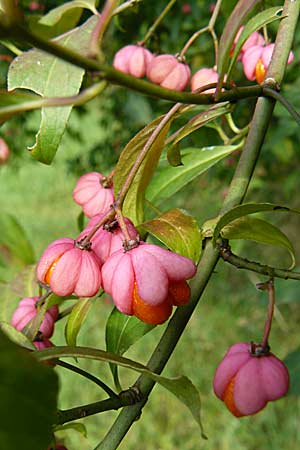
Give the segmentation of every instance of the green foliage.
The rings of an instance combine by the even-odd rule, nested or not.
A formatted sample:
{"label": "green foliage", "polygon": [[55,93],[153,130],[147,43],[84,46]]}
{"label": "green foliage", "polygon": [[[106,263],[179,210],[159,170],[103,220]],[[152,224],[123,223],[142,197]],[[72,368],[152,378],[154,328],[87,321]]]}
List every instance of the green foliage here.
{"label": "green foliage", "polygon": [[164,200],[170,197],[181,189],[194,179],[231,153],[240,148],[240,145],[229,145],[227,146],[215,146],[200,148],[186,148],[181,151],[182,159],[182,166],[174,167],[167,165],[166,161],[162,160],[158,167],[156,173],[151,181],[146,193],[147,200],[154,203],[160,203]]}
{"label": "green foliage", "polygon": [[45,448],[49,445],[52,438],[52,426],[55,422],[56,399],[58,388],[58,384],[57,377],[52,368],[48,367],[35,361],[28,351],[21,348],[12,342],[0,331],[1,367],[1,399],[0,444],[3,449],[19,450],[21,448],[25,450],[40,449]]}
{"label": "green foliage", "polygon": [[65,328],[65,337],[67,345],[74,346],[76,345],[77,337],[83,323],[87,316],[91,306],[91,300],[82,298],[78,300],[72,309],[67,321]]}
{"label": "green foliage", "polygon": [[[16,58],[10,66],[8,77],[8,86],[9,90],[17,88],[29,89],[45,97],[59,97],[76,95],[80,88],[84,72],[82,69],[69,64],[51,55],[45,53],[39,50],[31,50]],[[36,139],[36,143],[29,149],[33,157],[46,164],[50,164],[56,152],[67,123],[72,107],[56,107],[52,108],[43,108],[40,128]],[[87,52],[91,32],[95,24],[95,19],[92,18],[80,27],[57,39],[58,43],[72,49],[81,51],[83,54]],[[56,83],[59,78],[60,82]]]}
{"label": "green foliage", "polygon": [[293,245],[285,234],[276,227],[265,220],[247,217],[243,217],[235,220],[224,227],[221,231],[221,236],[227,239],[243,239],[255,241],[263,244],[286,248],[290,255],[292,262],[289,269],[292,269],[295,265],[295,251]]}
{"label": "green foliage", "polygon": [[197,222],[194,218],[184,211],[179,209],[172,209],[158,216],[150,221],[144,222],[139,226],[154,236],[169,248],[169,249],[182,255],[191,258],[195,263],[199,262],[201,250],[201,241],[199,229]]}
{"label": "green foliage", "polygon": [[[142,337],[154,328],[154,325],[147,324],[141,321],[134,316],[127,316],[121,313],[114,307],[106,323],[106,333],[105,335],[107,351],[121,356],[134,344]],[[115,384],[118,390],[121,390],[118,373],[118,365],[109,364],[113,375]]]}
{"label": "green foliage", "polygon": [[[137,225],[143,221],[145,192],[154,172],[164,145],[164,142],[169,129],[170,121],[168,121],[161,129],[152,141],[144,158],[135,174],[134,178],[131,183],[122,208],[124,215],[128,217]],[[123,184],[127,178],[139,154],[146,145],[148,145],[148,141],[154,133],[162,120],[160,116],[144,128],[129,142],[121,154],[115,170],[114,181],[114,189],[117,196]]]}

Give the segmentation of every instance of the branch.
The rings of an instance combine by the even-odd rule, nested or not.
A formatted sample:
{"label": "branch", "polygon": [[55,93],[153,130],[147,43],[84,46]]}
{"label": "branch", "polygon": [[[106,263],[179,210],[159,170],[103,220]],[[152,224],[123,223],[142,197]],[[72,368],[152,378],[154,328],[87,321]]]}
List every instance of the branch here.
{"label": "branch", "polygon": [[57,420],[56,425],[61,425],[65,423],[92,415],[111,410],[116,410],[122,407],[133,405],[141,401],[141,395],[138,389],[134,387],[120,393],[118,397],[111,398],[97,402],[65,410],[58,411],[57,416],[58,416]]}
{"label": "branch", "polygon": [[300,273],[288,270],[285,270],[264,265],[257,262],[247,260],[232,253],[230,246],[227,244],[225,245],[220,245],[219,247],[220,255],[224,261],[229,263],[239,269],[244,269],[248,270],[264,275],[271,277],[285,279],[300,280]]}

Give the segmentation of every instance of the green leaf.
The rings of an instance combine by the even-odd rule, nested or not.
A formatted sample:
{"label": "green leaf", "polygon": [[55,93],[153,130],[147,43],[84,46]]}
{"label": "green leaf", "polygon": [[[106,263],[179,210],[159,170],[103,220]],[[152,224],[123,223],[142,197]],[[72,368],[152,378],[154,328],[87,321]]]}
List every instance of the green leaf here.
{"label": "green leaf", "polygon": [[300,372],[300,353],[299,349],[297,349],[288,354],[285,358],[284,361],[288,369],[290,377],[290,385],[288,395],[296,396],[300,396],[300,386],[299,382]]}
{"label": "green leaf", "polygon": [[17,330],[11,325],[8,323],[4,322],[0,322],[0,327],[4,334],[13,342],[21,347],[23,347],[30,350],[35,350],[36,348],[35,347],[29,339],[21,332]]}
{"label": "green leaf", "polygon": [[286,248],[289,251],[292,261],[291,269],[295,266],[295,252],[292,244],[286,235],[279,229],[277,227],[266,221],[261,219],[247,217],[243,217],[235,220],[226,226],[221,231],[221,236],[227,239],[243,239],[250,240],[269,245]]}
{"label": "green leaf", "polygon": [[56,347],[45,349],[33,354],[41,361],[55,358],[66,357],[84,358],[97,360],[120,365],[138,372],[146,376],[160,384],[171,392],[184,404],[188,407],[192,415],[201,429],[202,437],[205,437],[201,421],[200,414],[201,405],[199,393],[195,386],[193,384],[187,377],[183,376],[175,378],[171,378],[163,377],[150,371],[147,367],[137,362],[102,350],[85,347]]}
{"label": "green leaf", "polygon": [[80,433],[81,434],[85,437],[87,437],[87,430],[84,424],[77,422],[71,422],[73,423],[68,423],[61,425],[59,425],[55,426],[53,431],[55,432],[71,430],[74,430]]}
{"label": "green leaf", "polygon": [[282,18],[281,11],[282,13],[283,8],[278,6],[277,7],[273,7],[263,11],[257,14],[247,22],[241,34],[235,47],[234,52],[230,60],[230,64],[227,73],[227,77],[229,77],[238,56],[242,47],[250,35],[264,26],[274,21]]}
{"label": "green leaf", "polygon": [[218,87],[220,87],[224,76],[227,71],[230,59],[230,54],[232,47],[234,39],[239,29],[248,19],[255,9],[261,2],[261,0],[239,0],[229,18],[226,23],[225,27],[221,36],[219,46],[218,70],[219,78],[220,82]]}
{"label": "green leaf", "polygon": [[71,312],[68,318],[65,328],[65,337],[67,344],[71,346],[76,344],[78,334],[83,323],[88,313],[91,306],[91,302],[90,299],[79,299],[76,303]]}
{"label": "green leaf", "polygon": [[[39,50],[33,49],[20,55],[14,60],[10,66],[8,76],[8,84],[9,90],[17,88],[29,89],[45,97],[62,97],[76,95],[80,88],[82,81],[84,70],[51,55]],[[37,134],[35,144],[29,150],[34,158],[46,164],[51,164],[63,135],[72,107],[71,105],[64,107],[56,107],[42,108],[41,113],[41,121],[40,128]],[[88,50],[91,33],[95,25],[97,19],[93,17],[76,29],[71,31],[53,41],[74,50],[78,51],[82,54],[87,54]]]}
{"label": "green leaf", "polygon": [[56,420],[56,400],[58,389],[58,381],[57,376],[53,369],[37,362],[35,358],[26,350],[11,342],[0,330],[0,351],[1,355],[0,364],[1,381],[0,388],[1,403],[0,422],[0,449],[19,450],[46,449],[52,440],[52,427]]}
{"label": "green leaf", "polygon": [[83,8],[90,10],[93,14],[97,15],[97,10],[95,7],[95,0],[75,0],[63,4],[55,8],[50,11],[39,20],[39,23],[50,26],[52,26],[59,22],[65,14],[75,9],[78,9],[80,14]]}
{"label": "green leaf", "polygon": [[197,115],[191,119],[181,128],[177,131],[168,139],[167,143],[171,142],[173,147],[180,141],[195,131],[204,126],[215,119],[231,112],[233,107],[229,102],[224,102],[217,105],[214,105]]}
{"label": "green leaf", "polygon": [[10,264],[17,264],[22,265],[31,264],[35,262],[34,250],[30,242],[26,236],[25,231],[13,215],[2,213],[0,216],[0,244],[9,252],[10,260]]}
{"label": "green leaf", "polygon": [[[157,165],[170,125],[170,120],[162,129],[150,147],[147,154],[136,173],[126,197],[122,208],[124,215],[129,217],[136,226],[143,221],[144,207],[145,191],[151,179]],[[159,117],[150,123],[131,139],[124,149],[121,154],[115,170],[114,181],[114,187],[116,196],[126,180],[131,169],[142,150],[163,118]]]}
{"label": "green leaf", "polygon": [[[106,345],[107,351],[118,355],[122,355],[136,342],[155,327],[155,325],[146,324],[133,316],[128,316],[119,312],[116,308],[114,308],[108,319],[106,326]],[[122,390],[119,382],[118,373],[118,369],[116,365],[110,364],[110,366],[114,379],[115,384],[118,390]]]}
{"label": "green leaf", "polygon": [[198,176],[230,154],[240,148],[240,145],[229,145],[227,146],[217,146],[205,147],[201,149],[195,148],[187,148],[181,151],[183,165],[178,167],[170,167],[166,161],[162,161],[147,190],[146,195],[147,200],[154,203],[160,203],[165,199],[170,197]]}
{"label": "green leaf", "polygon": [[149,221],[145,222],[140,225],[145,230],[150,233],[166,245],[170,249],[175,252],[192,259],[195,263],[199,262],[201,250],[201,237],[199,228],[196,220],[185,211],[176,208],[168,211]]}
{"label": "green leaf", "polygon": [[24,92],[16,91],[8,92],[4,90],[0,90],[0,124],[1,124],[8,120],[15,115],[22,112],[27,109],[28,104],[34,102],[40,101],[41,97],[33,93],[29,92]]}
{"label": "green leaf", "polygon": [[221,230],[228,224],[234,220],[245,216],[259,212],[267,211],[280,212],[288,212],[298,214],[300,214],[300,210],[292,209],[285,206],[278,205],[270,203],[247,203],[235,207],[230,210],[222,216],[218,220],[214,229],[213,236],[213,243],[215,243],[220,234]]}

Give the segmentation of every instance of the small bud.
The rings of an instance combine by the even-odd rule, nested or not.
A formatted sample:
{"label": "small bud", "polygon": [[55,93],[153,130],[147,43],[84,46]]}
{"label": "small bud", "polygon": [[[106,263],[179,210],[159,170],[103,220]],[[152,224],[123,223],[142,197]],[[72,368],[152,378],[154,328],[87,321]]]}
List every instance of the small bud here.
{"label": "small bud", "polygon": [[135,45],[128,45],[119,50],[115,55],[113,62],[113,67],[118,70],[131,75],[138,78],[143,78],[146,74],[147,68],[154,56],[150,51],[141,46]]}
{"label": "small bud", "polygon": [[260,346],[253,345],[246,343],[237,343],[229,348],[223,359],[216,370],[213,382],[214,391],[218,398],[222,400],[233,415],[240,417],[255,414],[264,408],[268,402],[276,400],[286,395],[289,388],[289,376],[288,371],[284,363],[271,353],[267,352],[262,352],[252,353],[252,347],[261,349]]}
{"label": "small bud", "polygon": [[179,62],[177,58],[170,54],[165,54],[154,57],[148,68],[147,72],[147,76],[150,81],[161,86],[162,87],[178,91],[183,91],[187,86],[190,80],[190,70],[189,66],[185,63]]}

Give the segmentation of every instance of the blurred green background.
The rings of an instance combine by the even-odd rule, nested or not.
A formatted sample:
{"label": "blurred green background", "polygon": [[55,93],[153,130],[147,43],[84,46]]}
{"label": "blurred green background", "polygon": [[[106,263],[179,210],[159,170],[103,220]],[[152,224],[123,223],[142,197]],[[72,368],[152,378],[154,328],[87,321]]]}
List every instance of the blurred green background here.
{"label": "blurred green background", "polygon": [[[277,402],[269,404],[265,410],[256,416],[240,419],[234,418],[212,392],[212,378],[216,367],[228,347],[236,342],[261,339],[266,313],[266,295],[254,286],[265,277],[231,267],[220,261],[205,294],[163,374],[170,376],[187,375],[200,390],[202,402],[202,417],[208,441],[202,440],[190,413],[170,394],[157,385],[138,422],[134,425],[119,448],[125,450],[142,449],[149,450],[248,449],[288,450],[300,447],[300,434],[298,423],[300,416],[300,360],[299,345],[300,294],[297,281],[276,280],[276,308],[270,344],[275,354],[282,359],[287,357],[291,373],[291,388],[289,396]],[[54,163],[50,166],[42,165],[31,158],[25,147],[33,143],[39,122],[39,112],[29,113],[11,120],[0,129],[0,134],[8,143],[12,152],[9,162],[0,168],[0,195],[1,215],[12,214],[19,222],[33,247],[36,261],[50,242],[61,237],[76,237],[78,232],[77,221],[80,209],[72,200],[72,191],[79,175],[88,171],[97,170],[109,174],[125,144],[141,127],[168,108],[168,104],[111,86],[101,98],[74,110]],[[298,127],[282,107],[277,106],[246,200],[272,202],[300,209],[299,190],[300,152]],[[194,181],[163,205],[163,211],[175,206],[186,209],[197,218],[199,225],[217,215],[237,161],[237,155],[227,159]],[[208,22],[210,1],[178,1],[150,43],[151,51],[176,53],[192,33]],[[31,286],[33,266],[28,267],[0,240],[1,320],[8,321],[19,300]],[[126,14],[116,21],[106,42],[109,62],[118,48],[142,38],[150,24],[162,9],[161,1],[145,2],[134,13]],[[97,387],[78,376],[57,368],[61,383],[60,408],[64,409],[99,400],[105,396]],[[69,450],[92,450],[101,439],[118,412],[109,412],[82,420],[88,432],[87,438],[73,430],[57,434]],[[111,300],[104,298],[95,302],[79,335],[78,344],[105,348],[105,324],[112,308]],[[282,267],[289,266],[289,258],[285,251],[249,243],[236,242],[234,251],[250,259]],[[299,59],[300,34],[295,39],[295,60],[288,69],[283,90],[284,95],[299,109],[300,101],[299,84],[300,80]],[[213,64],[212,43],[208,35],[203,35],[186,55],[193,71]],[[264,216],[282,229],[294,244],[297,258],[296,270],[300,270],[299,217],[273,214]],[[126,356],[146,363],[165,326],[159,326],[127,352]],[[183,144],[199,147],[222,143],[213,130],[204,128],[189,137]],[[108,366],[98,362],[80,361],[80,365],[112,385],[112,379]],[[237,104],[234,115],[239,126],[244,126],[252,115],[253,101]],[[219,34],[235,2],[225,0],[217,29]],[[57,325],[53,340],[54,344],[64,344],[64,318]],[[124,389],[134,382],[136,375],[123,368],[120,372]],[[7,63],[0,61],[0,84],[5,87]],[[39,3],[46,11],[62,2],[48,1]],[[29,10],[30,2],[23,1],[27,13],[34,17],[37,13]],[[245,85],[240,65],[235,76]],[[192,11],[184,15],[182,8],[188,2]],[[266,2],[266,6],[274,6],[276,2]],[[270,26],[271,36],[277,27]],[[10,52],[1,47],[5,55]]]}

